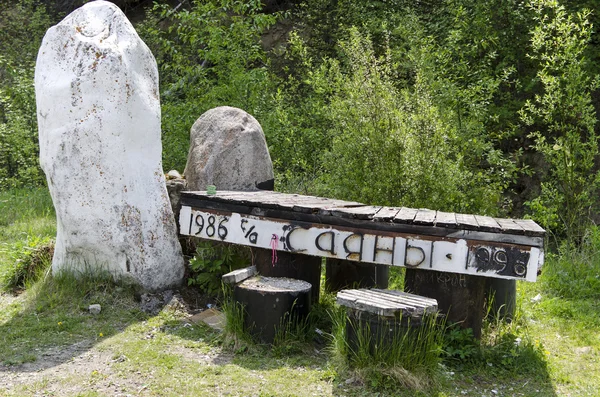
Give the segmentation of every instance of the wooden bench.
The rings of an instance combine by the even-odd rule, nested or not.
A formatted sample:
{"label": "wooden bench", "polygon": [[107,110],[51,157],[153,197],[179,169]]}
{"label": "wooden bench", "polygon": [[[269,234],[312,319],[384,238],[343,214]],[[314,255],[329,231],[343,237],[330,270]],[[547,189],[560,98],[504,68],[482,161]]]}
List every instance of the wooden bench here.
{"label": "wooden bench", "polygon": [[[374,206],[340,200],[267,191],[241,192],[218,191],[214,196],[203,192],[182,192],[179,225],[180,234],[184,235],[260,248],[263,254],[255,263],[261,274],[271,276],[286,276],[307,281],[313,285],[313,293],[318,293],[321,257],[359,263],[407,268],[407,280],[412,282],[412,292],[437,299],[443,312],[451,312],[451,308],[467,301],[468,305],[459,310],[467,316],[479,311],[484,302],[483,291],[484,277],[511,280],[535,281],[544,260],[544,230],[531,220],[516,220],[420,209]],[[476,332],[480,317],[464,322]],[[449,321],[464,321],[450,316]],[[292,266],[286,265],[286,260],[293,261]],[[443,295],[434,295],[441,290]]]}

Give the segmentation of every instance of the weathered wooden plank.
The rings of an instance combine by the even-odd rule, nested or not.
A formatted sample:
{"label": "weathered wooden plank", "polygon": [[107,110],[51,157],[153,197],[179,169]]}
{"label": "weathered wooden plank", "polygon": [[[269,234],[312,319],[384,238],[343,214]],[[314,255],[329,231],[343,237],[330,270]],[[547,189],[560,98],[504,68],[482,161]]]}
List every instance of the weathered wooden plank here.
{"label": "weathered wooden plank", "polygon": [[398,291],[383,290],[379,290],[353,289],[355,290],[343,290],[337,293],[337,303],[343,306],[384,316],[395,316],[400,313],[404,316],[422,316],[423,314],[437,311],[437,300],[423,297]]}
{"label": "weathered wooden plank", "polygon": [[[311,223],[274,217],[272,213],[266,212],[260,216],[255,210],[268,211],[254,206],[249,214],[233,212],[228,209],[211,209],[199,210],[183,205],[179,220],[180,234],[273,250],[272,235],[276,236],[276,249],[280,251],[378,264],[401,266],[511,279],[525,279],[535,281],[537,269],[541,261],[543,246],[537,242],[541,237],[518,236],[502,233],[488,233],[455,229],[453,233],[445,233],[440,238],[432,236],[421,236],[414,231],[447,230],[442,228],[413,225],[404,226],[397,224],[347,219],[348,226],[337,226],[330,223],[325,223],[316,216],[317,222]],[[509,256],[509,266],[503,268],[482,262],[484,258],[475,254],[480,250],[507,251],[506,244],[516,237],[520,238],[522,244],[512,246],[522,254]],[[514,271],[519,255],[524,256],[521,260],[527,262],[527,268]],[[411,229],[406,233],[393,229]],[[489,240],[499,237],[505,239],[501,241]],[[365,230],[364,225],[377,226]],[[391,229],[381,230],[387,224]],[[327,220],[342,218],[331,217]],[[537,243],[532,246],[528,241]]]}
{"label": "weathered wooden plank", "polygon": [[413,301],[424,307],[426,307],[432,311],[437,310],[438,304],[437,300],[432,298],[422,296],[396,290],[384,290],[374,289],[371,291],[375,291],[385,293],[389,295],[393,295],[401,297],[409,302]]}
{"label": "weathered wooden plank", "polygon": [[412,224],[415,217],[418,211],[418,209],[409,208],[405,207],[402,207],[398,214],[394,217],[393,221],[396,223],[401,223]]}
{"label": "weathered wooden plank", "polygon": [[487,216],[485,216],[475,215],[475,218],[479,226],[478,229],[484,231],[498,232],[502,232],[502,229],[495,219],[491,217]]}
{"label": "weathered wooden plank", "polygon": [[326,209],[334,216],[342,217],[349,218],[347,217],[359,219],[368,220],[372,219],[375,214],[383,207],[379,206],[359,206],[357,207],[338,207],[330,208]]}
{"label": "weathered wooden plank", "polygon": [[378,306],[376,307],[369,303],[358,299],[352,295],[345,294],[341,290],[337,295],[336,301],[339,305],[364,311],[376,314],[381,316],[392,317],[397,313],[397,309],[392,306],[384,307]]}
{"label": "weathered wooden plank", "polygon": [[451,213],[439,211],[438,210],[436,215],[435,222],[435,226],[441,227],[456,228],[457,228],[457,224],[456,215],[455,213]]}
{"label": "weathered wooden plank", "polygon": [[422,315],[425,311],[425,307],[421,305],[417,305],[412,301],[407,301],[400,297],[395,297],[392,295],[378,293],[371,290],[352,290],[354,291],[353,295],[356,297],[356,301],[371,305],[375,307],[390,308],[396,309],[396,313],[402,312],[405,315]]}
{"label": "weathered wooden plank", "polygon": [[413,221],[414,224],[426,225],[430,225],[433,226],[436,216],[436,211],[431,210],[427,209],[419,209]]}
{"label": "weathered wooden plank", "polygon": [[455,213],[456,220],[459,227],[468,229],[475,230],[479,229],[479,225],[474,215],[468,214],[461,214],[457,213],[456,215]]}
{"label": "weathered wooden plank", "polygon": [[222,276],[222,281],[227,284],[236,284],[241,282],[257,274],[256,266],[253,265],[242,269],[235,270],[226,274]]}
{"label": "weathered wooden plank", "polygon": [[495,219],[498,224],[499,224],[505,234],[506,233],[522,234],[524,233],[524,229],[512,219],[496,218]]}
{"label": "weathered wooden plank", "polygon": [[373,220],[377,222],[388,222],[394,219],[394,218],[398,213],[400,210],[400,208],[394,207],[383,207],[373,216]]}
{"label": "weathered wooden plank", "polygon": [[545,229],[541,227],[534,221],[530,219],[516,219],[515,222],[521,226],[525,232],[526,235],[535,236],[544,236],[546,233]]}

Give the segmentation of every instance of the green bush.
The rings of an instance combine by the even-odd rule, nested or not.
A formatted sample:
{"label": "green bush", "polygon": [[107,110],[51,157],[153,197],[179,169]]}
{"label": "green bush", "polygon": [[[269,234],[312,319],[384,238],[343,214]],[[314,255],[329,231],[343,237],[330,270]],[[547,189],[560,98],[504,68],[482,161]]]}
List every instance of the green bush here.
{"label": "green bush", "polygon": [[260,43],[261,34],[276,21],[277,15],[263,14],[261,2],[257,0],[216,0],[204,1],[196,0],[178,9],[172,9],[169,5],[156,3],[144,22],[137,27],[140,35],[153,51],[159,66],[162,109],[163,145],[163,161],[165,169],[184,170],[189,144],[189,131],[194,122],[207,110],[222,105],[239,107],[261,120],[261,115],[268,111],[269,93],[274,91],[268,73],[268,59]]}
{"label": "green bush", "polygon": [[591,214],[596,207],[598,191],[600,184],[600,173],[597,169],[598,137],[596,130],[597,119],[592,97],[593,92],[599,87],[600,79],[589,77],[585,55],[593,31],[589,19],[590,12],[585,10],[575,15],[568,14],[563,6],[552,0],[534,0],[529,3],[536,15],[536,25],[532,31],[531,44],[533,51],[531,55],[541,65],[537,75],[543,92],[526,103],[520,113],[524,123],[537,129],[530,137],[534,139],[536,150],[541,153],[549,169],[543,176],[540,195],[529,202],[533,215],[540,223],[571,243],[578,244],[591,223]]}
{"label": "green bush", "polygon": [[540,280],[548,291],[560,297],[568,299],[596,299],[600,297],[600,253],[598,249],[600,245],[600,229],[597,225],[587,230],[579,247],[575,247],[565,241],[559,248],[557,254],[548,254]]}
{"label": "green bush", "polygon": [[189,265],[191,273],[188,279],[188,285],[198,286],[201,290],[210,296],[218,296],[222,291],[221,277],[225,274],[237,269],[249,266],[251,261],[251,254],[249,248],[243,246],[224,244],[226,243],[216,243],[209,241],[203,241],[198,243],[195,255],[190,261]]}
{"label": "green bush", "polygon": [[51,24],[51,20],[44,5],[34,0],[21,0],[15,3],[5,4],[0,8],[0,190],[16,187],[43,185],[44,177],[38,162],[39,151],[35,97],[33,83],[35,61],[40,43],[46,30]]}
{"label": "green bush", "polygon": [[[308,158],[319,159],[320,168],[307,167],[314,175],[313,192],[329,196],[383,205],[402,205],[469,212],[497,213],[504,183],[496,169],[476,169],[476,162],[492,153],[482,137],[473,137],[470,147],[464,144],[465,134],[459,130],[446,109],[435,104],[436,95],[424,53],[416,50],[411,53],[417,66],[413,87],[397,88],[394,69],[389,50],[383,56],[377,56],[369,38],[354,28],[349,30],[349,39],[339,42],[340,59],[326,59],[316,70],[309,59],[305,66],[313,69],[304,81],[314,95],[323,110],[318,111],[315,118],[325,130],[316,135],[311,127],[303,127],[297,135],[308,134],[313,140],[291,139],[299,156],[294,156],[290,146],[288,159],[307,159],[301,154],[311,152]],[[295,42],[292,50],[301,52],[302,43]],[[481,148],[478,155],[474,155],[473,147]],[[289,138],[286,133],[281,140]]]}

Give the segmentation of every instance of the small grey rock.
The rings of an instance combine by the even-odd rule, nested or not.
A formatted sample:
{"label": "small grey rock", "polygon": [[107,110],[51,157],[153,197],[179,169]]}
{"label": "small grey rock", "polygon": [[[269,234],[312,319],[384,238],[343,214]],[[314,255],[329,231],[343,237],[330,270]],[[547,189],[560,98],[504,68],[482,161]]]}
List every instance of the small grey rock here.
{"label": "small grey rock", "polygon": [[91,304],[93,305],[89,305],[88,310],[90,313],[96,315],[100,313],[101,311],[101,305],[99,304]]}

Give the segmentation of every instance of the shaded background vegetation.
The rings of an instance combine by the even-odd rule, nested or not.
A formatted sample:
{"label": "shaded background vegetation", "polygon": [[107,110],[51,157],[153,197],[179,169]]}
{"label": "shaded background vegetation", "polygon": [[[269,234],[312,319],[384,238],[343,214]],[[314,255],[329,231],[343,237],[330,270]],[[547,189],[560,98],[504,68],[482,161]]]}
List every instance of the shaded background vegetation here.
{"label": "shaded background vegetation", "polygon": [[[163,117],[163,168],[183,170],[187,156],[189,127],[205,110],[222,105],[238,106],[254,115],[263,126],[276,171],[278,190],[325,195],[369,203],[520,217],[530,215],[560,239],[578,245],[597,216],[598,161],[597,112],[599,101],[597,82],[599,41],[593,27],[595,2],[543,0],[448,0],[440,2],[395,0],[366,2],[337,0],[271,1],[264,4],[258,0],[160,1],[122,1],[118,3],[135,23],[139,33],[155,54],[160,70]],[[37,130],[32,82],[36,54],[45,30],[85,1],[2,0],[0,6],[0,189],[44,185],[44,178],[38,166]]]}

